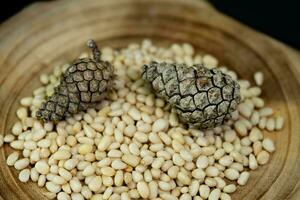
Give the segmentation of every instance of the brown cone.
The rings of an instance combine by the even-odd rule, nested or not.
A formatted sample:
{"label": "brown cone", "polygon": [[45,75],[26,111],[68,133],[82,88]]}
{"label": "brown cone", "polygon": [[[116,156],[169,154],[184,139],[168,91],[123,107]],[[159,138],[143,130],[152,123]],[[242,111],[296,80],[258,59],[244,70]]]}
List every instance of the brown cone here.
{"label": "brown cone", "polygon": [[154,90],[157,95],[163,98],[176,108],[176,110],[182,122],[188,124],[192,127],[203,129],[212,128],[222,124],[232,116],[229,114],[235,110],[240,100],[239,84],[229,76],[216,69],[209,69],[200,65],[194,65],[189,67],[184,64],[173,64],[152,62],[148,65],[143,65],[142,74],[143,79],[151,83]]}
{"label": "brown cone", "polygon": [[107,90],[111,88],[113,76],[113,66],[108,62],[100,60],[100,52],[93,40],[88,40],[87,45],[93,51],[93,58],[87,58],[75,60],[71,66],[66,70],[62,77],[59,85],[55,89],[54,94],[47,98],[46,102],[43,103],[36,114],[37,118],[47,121],[52,121],[56,122],[61,120],[70,115],[86,110],[102,100],[106,96]]}

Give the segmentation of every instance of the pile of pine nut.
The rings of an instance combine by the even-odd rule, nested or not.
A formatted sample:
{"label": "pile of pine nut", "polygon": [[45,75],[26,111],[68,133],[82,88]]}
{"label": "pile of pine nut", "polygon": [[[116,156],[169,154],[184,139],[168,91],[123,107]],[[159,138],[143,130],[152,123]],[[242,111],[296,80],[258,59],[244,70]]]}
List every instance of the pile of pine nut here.
{"label": "pile of pine nut", "polygon": [[[173,44],[169,47],[158,47],[152,44],[150,40],[145,40],[140,44],[131,44],[125,48],[117,50],[107,47],[102,49],[102,59],[109,61],[115,66],[115,72],[118,76],[115,82],[115,89],[109,93],[108,98],[94,109],[90,109],[85,113],[77,114],[55,125],[51,122],[43,123],[35,119],[35,112],[48,95],[52,95],[54,87],[59,83],[59,78],[63,72],[69,65],[56,66],[52,74],[44,74],[39,77],[43,86],[33,91],[33,96],[23,98],[20,102],[20,106],[16,113],[19,120],[13,126],[10,132],[0,136],[0,145],[9,144],[13,151],[7,158],[7,165],[11,166],[20,171],[18,179],[22,182],[32,181],[37,183],[39,187],[45,187],[43,194],[50,199],[67,200],[71,199],[76,200],[88,199],[97,200],[107,199],[114,200],[142,199],[187,200],[200,200],[204,199],[215,200],[231,200],[230,194],[236,191],[238,185],[246,185],[252,170],[257,169],[259,165],[266,165],[275,149],[274,141],[264,136],[264,132],[269,132],[281,130],[284,124],[284,118],[265,105],[264,101],[260,96],[262,92],[260,87],[263,83],[263,74],[259,72],[255,73],[253,79],[256,86],[251,86],[250,81],[246,80],[239,80],[236,73],[224,67],[218,67],[240,83],[241,89],[242,101],[227,124],[210,130],[202,130],[188,129],[178,121],[176,113],[161,99],[155,96],[148,85],[141,80],[140,69],[142,65],[151,61],[184,62],[189,65],[196,63],[201,63],[210,68],[218,66],[218,60],[210,54],[196,54],[190,44]],[[85,53],[79,57],[85,57],[89,55]]]}

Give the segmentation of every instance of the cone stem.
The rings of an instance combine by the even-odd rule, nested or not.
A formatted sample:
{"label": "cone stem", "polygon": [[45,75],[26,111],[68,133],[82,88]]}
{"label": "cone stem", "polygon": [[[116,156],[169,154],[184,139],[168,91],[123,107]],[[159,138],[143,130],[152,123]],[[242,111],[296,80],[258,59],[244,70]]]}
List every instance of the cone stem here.
{"label": "cone stem", "polygon": [[100,61],[101,53],[98,48],[94,40],[90,39],[87,41],[87,45],[92,51],[94,60],[97,62],[98,62]]}

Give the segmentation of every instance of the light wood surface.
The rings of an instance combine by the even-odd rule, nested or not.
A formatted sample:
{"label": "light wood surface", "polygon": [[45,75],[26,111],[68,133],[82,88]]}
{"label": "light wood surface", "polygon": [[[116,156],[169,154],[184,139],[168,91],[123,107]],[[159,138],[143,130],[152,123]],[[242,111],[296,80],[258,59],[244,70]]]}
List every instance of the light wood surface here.
{"label": "light wood surface", "polygon": [[[9,133],[12,123],[16,120],[15,113],[20,98],[30,94],[33,89],[38,87],[38,75],[44,72],[50,71],[54,64],[61,63],[73,59],[84,47],[85,41],[89,38],[94,38],[99,46],[110,45],[116,47],[124,46],[133,41],[139,41],[147,37],[162,45],[172,42],[190,42],[199,50],[208,52],[215,55],[225,65],[229,66],[238,71],[239,76],[252,80],[253,71],[260,70],[264,73],[266,79],[263,88],[263,97],[267,99],[267,104],[271,106],[285,117],[286,123],[283,131],[267,135],[275,140],[277,150],[272,156],[270,163],[253,172],[247,185],[239,188],[232,197],[236,200],[281,200],[286,199],[293,200],[300,199],[300,93],[300,57],[298,52],[223,15],[202,1],[194,0],[111,0],[107,1],[91,0],[82,1],[78,0],[65,0],[32,4],[15,16],[3,23],[0,28],[0,133]],[[18,181],[16,170],[5,165],[5,158],[11,150],[7,147],[0,149],[0,199],[10,200],[19,199],[46,199],[42,195],[43,189],[37,187],[36,183],[31,183],[24,184]]]}

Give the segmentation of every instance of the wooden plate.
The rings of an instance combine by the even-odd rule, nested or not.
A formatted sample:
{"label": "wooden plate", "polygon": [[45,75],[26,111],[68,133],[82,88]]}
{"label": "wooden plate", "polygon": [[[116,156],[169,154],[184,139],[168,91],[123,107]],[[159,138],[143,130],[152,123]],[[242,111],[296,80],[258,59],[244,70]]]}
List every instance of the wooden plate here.
{"label": "wooden plate", "polygon": [[[16,119],[15,112],[20,98],[30,94],[33,89],[38,87],[38,75],[51,69],[54,64],[73,59],[84,47],[85,41],[89,38],[95,38],[99,45],[110,45],[116,47],[124,46],[133,41],[139,41],[143,38],[150,38],[159,44],[164,44],[172,42],[190,42],[199,50],[203,50],[215,55],[225,65],[232,67],[243,78],[251,79],[254,72],[260,69],[265,75],[265,80],[263,96],[267,100],[267,104],[271,106],[286,119],[284,130],[279,132],[267,135],[275,140],[277,150],[273,155],[270,163],[251,173],[251,177],[247,185],[239,188],[233,196],[235,200],[246,200],[263,199],[267,200],[300,199],[300,159],[299,155],[300,147],[300,122],[299,68],[300,58],[299,53],[270,38],[252,30],[221,14],[205,3],[198,0],[145,0],[141,1],[123,0],[97,1],[99,0],[79,1],[66,0],[43,3],[35,3],[1,25],[0,30],[0,110],[0,133],[9,133],[12,125]],[[5,158],[11,149],[5,147],[0,150],[0,191],[1,199],[46,199],[42,195],[42,189],[32,182],[25,184],[18,181],[16,170],[6,165]]]}

